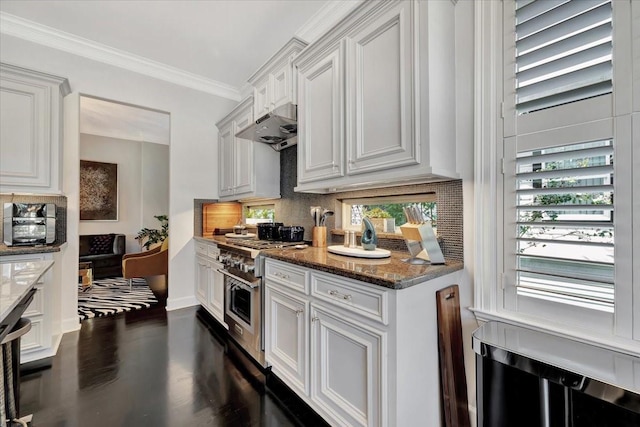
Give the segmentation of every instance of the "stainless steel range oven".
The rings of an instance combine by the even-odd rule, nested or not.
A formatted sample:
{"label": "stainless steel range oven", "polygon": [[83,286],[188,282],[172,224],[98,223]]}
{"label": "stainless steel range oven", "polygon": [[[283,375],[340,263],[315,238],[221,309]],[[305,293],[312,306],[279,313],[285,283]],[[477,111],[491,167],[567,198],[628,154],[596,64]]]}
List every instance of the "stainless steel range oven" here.
{"label": "stainless steel range oven", "polygon": [[229,334],[259,363],[264,367],[264,346],[262,340],[263,296],[261,278],[232,267],[221,271],[225,277],[225,304],[224,319],[229,328]]}
{"label": "stainless steel range oven", "polygon": [[264,266],[263,257],[259,255],[261,250],[298,244],[294,242],[281,242],[254,240],[227,239],[227,245],[219,247],[221,252],[218,259],[226,268],[218,270],[225,276],[225,306],[224,319],[229,328],[229,335],[250,355],[262,366],[266,367],[264,356],[264,289],[263,276]]}

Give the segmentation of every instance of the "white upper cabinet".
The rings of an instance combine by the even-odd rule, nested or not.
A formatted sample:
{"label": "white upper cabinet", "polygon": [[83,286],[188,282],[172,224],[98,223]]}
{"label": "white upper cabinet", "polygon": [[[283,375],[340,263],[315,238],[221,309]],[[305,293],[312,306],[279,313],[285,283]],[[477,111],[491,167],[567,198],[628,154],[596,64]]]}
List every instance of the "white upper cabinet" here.
{"label": "white upper cabinet", "polygon": [[62,193],[61,167],[62,155],[62,98],[70,92],[68,81],[63,78],[2,63],[0,67],[0,192]]}
{"label": "white upper cabinet", "polygon": [[230,163],[235,159],[234,154],[235,135],[234,134],[235,129],[233,120],[232,120],[219,127],[219,134],[218,138],[219,142],[219,197],[233,196],[234,192],[235,179],[234,178],[234,164]]}
{"label": "white upper cabinet", "polygon": [[258,70],[249,79],[249,83],[254,87],[254,120],[262,116],[280,106],[289,103],[296,103],[296,90],[294,69],[292,63],[297,54],[305,48],[307,44],[303,41],[294,37],[284,46]]}
{"label": "white upper cabinet", "polygon": [[253,98],[250,97],[243,101],[223,119],[216,124],[218,128],[219,156],[218,162],[219,178],[219,197],[222,201],[276,198],[280,198],[280,164],[279,153],[270,148],[267,144],[259,143],[236,137],[237,133],[251,124],[253,120]]}
{"label": "white upper cabinet", "polygon": [[458,178],[456,160],[454,85],[454,2],[391,1],[387,2],[365,2],[293,60],[298,72],[298,191],[323,193],[354,187],[365,188]]}
{"label": "white upper cabinet", "polygon": [[[258,144],[246,139],[235,138],[235,194],[245,194],[253,192],[255,188],[254,183],[254,154],[253,156],[254,146]],[[236,132],[241,130],[252,124],[253,120],[253,112],[252,108],[248,107],[241,110],[235,120],[236,126]],[[276,155],[278,164],[279,168],[279,157]]]}

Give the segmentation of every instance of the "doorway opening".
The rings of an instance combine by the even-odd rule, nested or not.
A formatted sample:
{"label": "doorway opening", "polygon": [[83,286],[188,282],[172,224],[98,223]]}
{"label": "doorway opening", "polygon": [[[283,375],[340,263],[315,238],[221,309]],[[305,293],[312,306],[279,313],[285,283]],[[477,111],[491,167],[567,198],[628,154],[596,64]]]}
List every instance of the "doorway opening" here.
{"label": "doorway opening", "polygon": [[155,303],[166,304],[168,292],[168,235],[170,113],[85,95],[80,95],[80,124],[79,153],[80,163],[79,222],[78,227],[79,251],[78,310],[81,319],[101,316],[146,307]]}

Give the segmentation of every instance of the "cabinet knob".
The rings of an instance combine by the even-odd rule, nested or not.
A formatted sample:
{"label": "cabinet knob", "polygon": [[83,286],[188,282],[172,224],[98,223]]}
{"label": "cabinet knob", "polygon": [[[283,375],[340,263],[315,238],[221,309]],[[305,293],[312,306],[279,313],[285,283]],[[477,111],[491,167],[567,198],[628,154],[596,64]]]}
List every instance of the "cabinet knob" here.
{"label": "cabinet knob", "polygon": [[301,313],[302,315],[304,311],[305,310],[299,309],[297,310],[296,311],[296,316],[299,317],[300,317]]}
{"label": "cabinet knob", "polygon": [[316,323],[314,322],[319,321],[319,318],[317,317],[313,317],[311,320],[312,323]]}

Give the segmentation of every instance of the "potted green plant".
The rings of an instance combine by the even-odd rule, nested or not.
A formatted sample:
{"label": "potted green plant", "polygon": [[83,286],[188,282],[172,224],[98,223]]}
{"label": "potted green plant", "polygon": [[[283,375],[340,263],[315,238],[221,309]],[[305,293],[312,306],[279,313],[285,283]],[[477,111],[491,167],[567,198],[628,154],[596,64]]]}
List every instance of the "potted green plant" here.
{"label": "potted green plant", "polygon": [[138,233],[135,238],[139,243],[143,247],[147,250],[150,249],[152,245],[155,246],[162,243],[168,236],[168,216],[164,215],[153,216],[161,223],[161,228],[159,229],[142,228]]}
{"label": "potted green plant", "polygon": [[380,208],[376,207],[376,208],[366,210],[364,213],[364,216],[370,219],[373,225],[376,232],[395,233],[395,219],[386,211]]}

